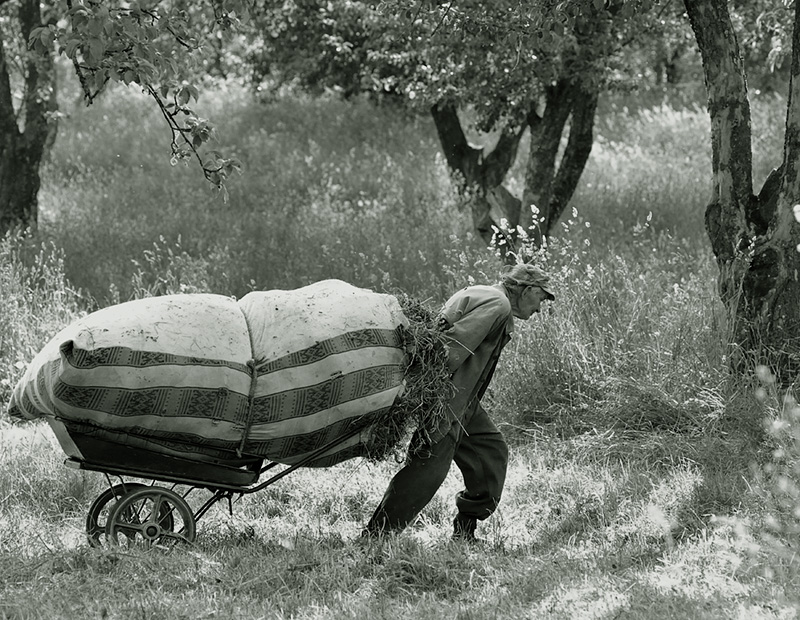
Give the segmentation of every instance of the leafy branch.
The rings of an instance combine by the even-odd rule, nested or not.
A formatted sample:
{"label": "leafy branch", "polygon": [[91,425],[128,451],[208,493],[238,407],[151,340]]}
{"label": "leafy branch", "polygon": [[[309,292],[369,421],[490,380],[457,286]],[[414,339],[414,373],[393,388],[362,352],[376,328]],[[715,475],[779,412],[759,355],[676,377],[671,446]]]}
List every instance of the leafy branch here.
{"label": "leafy branch", "polygon": [[248,6],[241,0],[214,1],[205,5],[180,5],[172,8],[135,1],[121,3],[84,0],[66,0],[66,20],[34,29],[29,38],[29,45],[36,51],[43,53],[56,41],[60,51],[71,60],[88,106],[94,101],[112,80],[126,85],[137,84],[154,100],[171,133],[171,164],[195,158],[208,181],[228,199],[224,183],[234,170],[241,171],[241,163],[233,158],[226,158],[214,150],[201,154],[199,149],[214,136],[214,129],[207,119],[199,118],[188,106],[190,100],[199,98],[199,91],[186,80],[196,59],[195,54],[200,50],[205,26],[212,22],[228,28],[240,22],[247,14]]}
{"label": "leafy branch", "polygon": [[[234,158],[224,158],[218,151],[208,151],[205,161],[197,150],[214,135],[214,130],[207,119],[198,118],[188,106],[190,98],[198,98],[198,91],[193,86],[184,86],[173,94],[173,101],[167,104],[157,90],[148,84],[146,90],[156,103],[171,132],[172,165],[190,158],[195,158],[200,166],[206,179],[222,192],[227,201],[227,194],[224,183],[233,171],[241,172],[241,162]],[[181,125],[178,119],[181,115],[186,116],[185,124]]]}

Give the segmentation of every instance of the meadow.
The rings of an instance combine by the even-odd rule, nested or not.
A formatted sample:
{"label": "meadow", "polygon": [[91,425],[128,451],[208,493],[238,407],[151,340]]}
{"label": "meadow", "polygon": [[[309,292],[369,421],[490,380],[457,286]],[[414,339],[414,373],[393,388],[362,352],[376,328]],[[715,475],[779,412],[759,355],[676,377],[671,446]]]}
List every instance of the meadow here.
{"label": "meadow", "polygon": [[[496,516],[478,527],[486,545],[476,548],[449,541],[454,493],[461,488],[456,470],[410,530],[381,542],[363,542],[358,535],[399,464],[352,461],[325,470],[304,470],[237,502],[232,516],[220,504],[200,521],[197,543],[170,549],[95,549],[84,542],[84,513],[106,483],[100,474],[63,468],[63,454],[45,424],[0,423],[0,618],[775,618],[796,618],[800,601],[797,537],[800,527],[800,412],[757,366],[745,377],[728,374],[725,313],[716,296],[716,268],[702,225],[710,181],[709,119],[701,106],[604,101],[591,160],[559,234],[551,240],[546,258],[560,291],[555,305],[516,329],[485,403],[513,447],[506,493]],[[208,190],[195,167],[169,166],[167,136],[144,99],[131,89],[114,91],[88,109],[65,98],[59,136],[44,172],[39,229],[0,240],[0,402],[6,402],[25,365],[56,330],[84,312],[128,299],[177,292],[211,292],[239,297],[251,290],[295,287],[328,277],[383,291],[403,291],[436,306],[468,282],[492,283],[500,263],[471,233],[469,218],[453,193],[431,121],[361,102],[311,99],[284,92],[257,100],[236,85],[217,84],[197,106],[218,123],[218,149],[240,157],[246,171],[232,182],[227,203]],[[773,95],[753,99],[757,183],[780,161],[784,102]],[[522,161],[513,169],[509,188],[521,189]]]}

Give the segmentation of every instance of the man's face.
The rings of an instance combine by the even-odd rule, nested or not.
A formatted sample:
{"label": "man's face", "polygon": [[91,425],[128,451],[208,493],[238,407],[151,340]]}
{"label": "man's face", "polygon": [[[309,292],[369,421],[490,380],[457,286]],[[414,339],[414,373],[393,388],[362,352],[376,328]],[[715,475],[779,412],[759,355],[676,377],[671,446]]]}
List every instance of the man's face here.
{"label": "man's face", "polygon": [[541,308],[541,303],[548,298],[548,294],[543,291],[539,286],[529,286],[523,290],[519,298],[516,310],[513,314],[518,319],[527,320],[535,313],[539,312]]}

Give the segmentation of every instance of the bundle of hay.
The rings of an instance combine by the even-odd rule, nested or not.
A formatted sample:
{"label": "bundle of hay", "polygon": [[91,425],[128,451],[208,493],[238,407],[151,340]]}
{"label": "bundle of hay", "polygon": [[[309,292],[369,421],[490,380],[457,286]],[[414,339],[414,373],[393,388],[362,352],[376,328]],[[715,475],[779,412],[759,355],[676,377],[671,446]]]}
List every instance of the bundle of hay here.
{"label": "bundle of hay", "polygon": [[410,433],[414,432],[409,452],[415,452],[425,445],[431,436],[450,416],[448,404],[455,391],[447,365],[447,353],[446,340],[438,325],[439,315],[423,302],[399,292],[395,297],[409,322],[408,327],[402,330],[403,346],[406,353],[405,372],[405,389],[390,412],[375,422],[368,458],[374,461],[382,460],[393,454],[399,462],[402,449]]}
{"label": "bundle of hay", "polygon": [[[15,389],[8,409],[11,416],[28,419],[43,417],[64,427],[71,437],[86,437],[198,461],[230,462],[263,458],[286,464],[303,462],[308,466],[327,466],[361,455],[377,461],[396,451],[412,427],[417,429],[416,440],[422,444],[447,415],[447,403],[452,393],[444,341],[436,326],[436,314],[408,296],[376,293],[334,279],[291,290],[253,291],[239,300],[211,294],[175,295],[131,301],[97,311],[62,329],[36,356]],[[69,455],[74,441],[62,445]]]}

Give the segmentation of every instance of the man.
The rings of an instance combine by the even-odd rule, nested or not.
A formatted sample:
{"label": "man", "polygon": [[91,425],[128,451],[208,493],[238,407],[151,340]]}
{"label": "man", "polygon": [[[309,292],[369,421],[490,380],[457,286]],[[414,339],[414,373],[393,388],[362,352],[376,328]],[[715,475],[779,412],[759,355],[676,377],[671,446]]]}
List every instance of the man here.
{"label": "man", "polygon": [[494,512],[500,500],[507,468],[508,449],[503,437],[479,403],[490,382],[502,349],[507,343],[513,330],[513,317],[526,320],[540,310],[541,302],[555,299],[547,274],[535,266],[520,263],[504,274],[496,286],[470,286],[455,294],[446,302],[441,315],[443,330],[448,340],[448,364],[456,391],[449,404],[450,418],[423,449],[410,454],[406,464],[393,478],[380,504],[367,525],[364,535],[374,535],[404,529],[430,501],[445,479],[454,460],[462,473],[465,489],[456,495],[458,513],[454,520],[453,539],[474,542],[477,521],[486,519]]}

